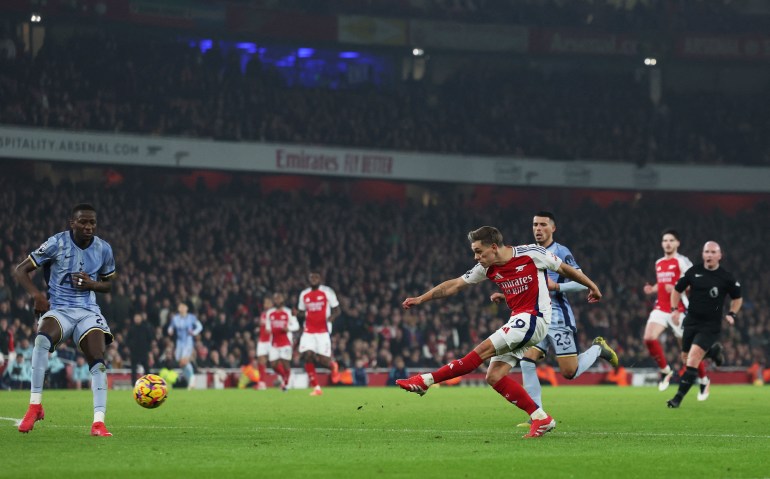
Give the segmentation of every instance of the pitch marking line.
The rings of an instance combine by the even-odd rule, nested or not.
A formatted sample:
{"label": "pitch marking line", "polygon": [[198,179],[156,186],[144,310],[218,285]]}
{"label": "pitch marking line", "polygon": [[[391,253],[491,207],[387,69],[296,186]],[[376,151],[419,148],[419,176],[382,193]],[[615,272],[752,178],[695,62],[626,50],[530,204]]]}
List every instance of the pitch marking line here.
{"label": "pitch marking line", "polygon": [[[305,432],[309,431],[324,432],[373,432],[445,434],[478,435],[487,435],[489,430],[454,430],[432,429],[407,429],[357,428],[309,428],[268,426],[262,427],[253,428],[258,431],[272,431]],[[590,435],[597,436],[670,437],[703,437],[726,438],[770,439],[770,435],[711,434],[695,433],[650,433],[628,432],[590,432],[557,430],[551,435],[580,436]],[[128,425],[117,428],[136,429],[163,430],[211,430],[219,428],[208,426],[163,426],[141,425]],[[68,425],[57,425],[48,423],[42,427],[49,428],[80,429],[84,426]],[[0,417],[0,420],[13,421],[17,427],[22,419]]]}
{"label": "pitch marking line", "polygon": [[18,427],[21,422],[21,419],[5,417],[0,417],[0,421],[1,420],[11,421],[14,422],[14,427]]}

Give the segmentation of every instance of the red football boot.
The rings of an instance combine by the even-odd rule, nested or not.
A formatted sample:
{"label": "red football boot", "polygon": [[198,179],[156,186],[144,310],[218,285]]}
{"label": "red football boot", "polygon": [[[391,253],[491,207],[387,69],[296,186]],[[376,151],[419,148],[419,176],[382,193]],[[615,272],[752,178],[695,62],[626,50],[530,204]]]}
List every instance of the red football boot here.
{"label": "red football boot", "polygon": [[28,409],[24,417],[20,423],[18,427],[19,432],[26,433],[32,430],[36,421],[43,420],[44,418],[44,411],[41,404],[30,404]]}
{"label": "red football boot", "polygon": [[113,435],[106,428],[104,422],[93,422],[91,430],[91,436],[97,436],[110,437]]}
{"label": "red football boot", "polygon": [[539,420],[533,420],[530,429],[529,433],[523,436],[525,438],[530,438],[541,437],[546,433],[552,430],[556,427],[556,422],[549,414],[545,419]]}
{"label": "red football boot", "polygon": [[428,387],[423,380],[421,375],[416,375],[406,379],[402,379],[396,380],[396,384],[403,389],[409,392],[413,392],[418,394],[422,396],[427,393]]}

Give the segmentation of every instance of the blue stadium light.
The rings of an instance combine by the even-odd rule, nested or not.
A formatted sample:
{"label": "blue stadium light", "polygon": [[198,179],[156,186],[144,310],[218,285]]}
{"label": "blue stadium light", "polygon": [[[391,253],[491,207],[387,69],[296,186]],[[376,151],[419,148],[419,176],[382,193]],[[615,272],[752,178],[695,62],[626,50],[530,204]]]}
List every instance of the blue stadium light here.
{"label": "blue stadium light", "polygon": [[312,56],[315,52],[315,50],[311,48],[299,48],[297,51],[297,57],[300,58],[307,58]]}
{"label": "blue stadium light", "polygon": [[204,39],[199,41],[199,48],[201,52],[201,53],[205,53],[207,50],[211,49],[213,45],[213,41],[209,39]]}
{"label": "blue stadium light", "polygon": [[255,43],[247,42],[243,42],[239,43],[236,43],[236,48],[241,50],[245,50],[253,54],[257,52],[257,46]]}
{"label": "blue stadium light", "polygon": [[344,52],[340,52],[338,56],[340,57],[338,58],[346,58],[348,59],[357,58],[361,55],[358,52],[348,51]]}

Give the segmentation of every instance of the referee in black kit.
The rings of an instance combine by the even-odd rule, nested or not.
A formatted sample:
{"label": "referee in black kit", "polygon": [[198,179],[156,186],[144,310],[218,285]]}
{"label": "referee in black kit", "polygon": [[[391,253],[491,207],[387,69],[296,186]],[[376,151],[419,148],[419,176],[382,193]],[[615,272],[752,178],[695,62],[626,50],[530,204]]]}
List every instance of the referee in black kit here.
{"label": "referee in black kit", "polygon": [[683,292],[689,287],[689,305],[683,325],[684,331],[682,342],[682,358],[687,367],[680,381],[679,388],[675,397],[666,402],[669,408],[678,408],[691,387],[698,379],[698,365],[706,357],[714,359],[717,364],[721,364],[721,344],[717,343],[721,330],[722,316],[725,296],[729,294],[731,299],[729,312],[724,316],[729,325],[733,325],[743,302],[740,284],[731,273],[719,266],[722,255],[720,245],[713,241],[709,241],[704,244],[702,255],[703,263],[690,268],[677,282],[671,294],[672,322],[678,325],[679,317],[678,306]]}

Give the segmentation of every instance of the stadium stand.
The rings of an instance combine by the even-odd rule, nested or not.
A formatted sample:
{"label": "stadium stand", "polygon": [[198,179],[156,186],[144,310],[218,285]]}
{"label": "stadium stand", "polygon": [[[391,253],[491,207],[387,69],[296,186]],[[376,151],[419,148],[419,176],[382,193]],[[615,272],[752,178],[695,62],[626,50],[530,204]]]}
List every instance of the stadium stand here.
{"label": "stadium stand", "polygon": [[[400,308],[401,300],[443,279],[457,276],[473,264],[464,233],[481,224],[499,224],[510,243],[531,242],[530,211],[516,205],[502,210],[476,207],[448,193],[438,205],[353,202],[342,192],[350,185],[342,180],[331,180],[336,186],[312,191],[261,192],[257,175],[239,175],[218,191],[186,182],[182,173],[154,170],[125,169],[122,183],[78,179],[79,168],[54,165],[50,173],[36,180],[27,162],[4,163],[0,177],[0,203],[4,227],[0,235],[0,269],[11,296],[0,304],[0,319],[7,318],[16,343],[31,337],[33,320],[26,294],[11,280],[10,269],[52,232],[65,229],[69,206],[82,199],[83,191],[99,206],[100,234],[113,245],[121,276],[117,289],[100,300],[118,340],[109,353],[112,368],[125,367],[129,353],[122,340],[133,312],[144,312],[157,331],[151,359],[156,367],[173,364],[173,347],[163,328],[176,301],[189,301],[205,326],[197,348],[199,366],[239,367],[248,363],[255,350],[254,337],[263,296],[275,290],[286,291],[293,300],[305,286],[308,264],[319,264],[340,297],[342,313],[334,325],[333,343],[338,360],[349,368],[359,359],[367,367],[390,368],[396,355],[403,357],[408,367],[430,367],[457,356],[498,327],[506,317],[505,308],[488,302],[489,287],[474,288],[453,301],[426,304],[424,308],[404,313]],[[763,219],[767,219],[767,204],[758,204],[733,215],[719,211],[697,212],[685,205],[673,211],[665,198],[601,205],[588,201],[559,208],[559,238],[571,247],[582,267],[594,277],[607,295],[601,307],[592,307],[575,298],[572,303],[579,319],[580,345],[587,348],[595,335],[612,338],[626,368],[653,366],[640,338],[652,301],[641,292],[645,282],[654,280],[652,265],[659,255],[659,231],[673,223],[683,232],[682,252],[697,262],[701,243],[708,239],[719,239],[725,251],[725,263],[744,283],[745,306],[738,325],[723,332],[728,366],[748,366],[757,361],[767,364],[770,341],[767,292],[754,253],[762,250]],[[668,338],[672,363],[677,363],[673,338]]]}
{"label": "stadium stand", "polygon": [[650,100],[649,86],[634,67],[614,72],[580,68],[556,69],[522,66],[497,71],[475,65],[459,69],[440,85],[414,81],[377,84],[367,83],[337,89],[291,85],[274,67],[262,64],[256,56],[243,66],[236,52],[212,48],[203,53],[198,47],[169,40],[120,39],[107,35],[74,37],[65,42],[48,42],[33,59],[21,54],[0,63],[0,124],[207,138],[234,141],[261,141],[389,149],[471,155],[522,156],[558,159],[585,159],[653,163],[770,165],[770,147],[763,136],[770,126],[770,118],[764,105],[770,104],[770,88],[758,93],[670,92],[657,105]]}

